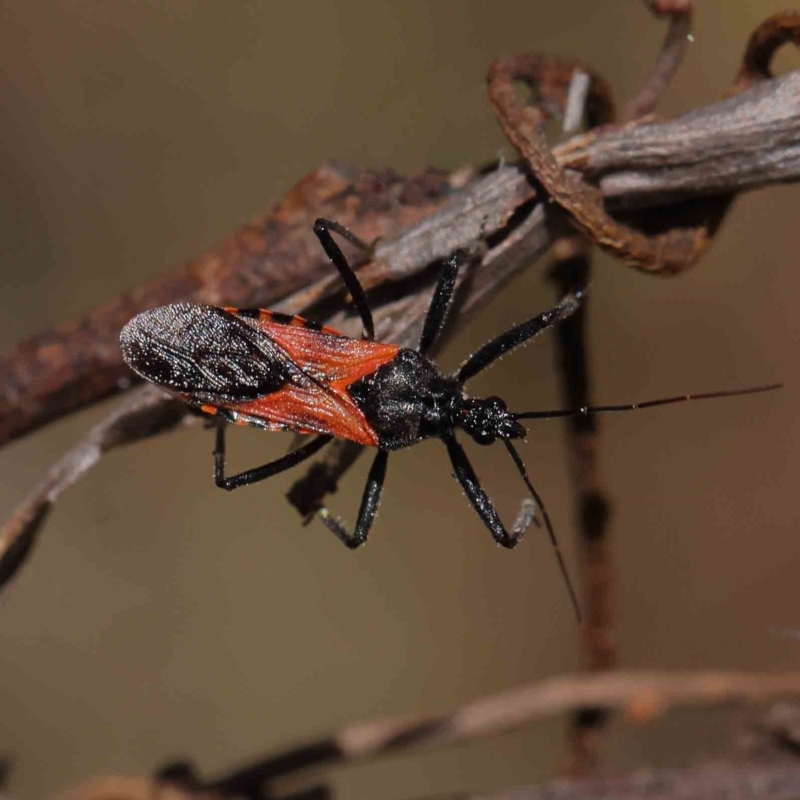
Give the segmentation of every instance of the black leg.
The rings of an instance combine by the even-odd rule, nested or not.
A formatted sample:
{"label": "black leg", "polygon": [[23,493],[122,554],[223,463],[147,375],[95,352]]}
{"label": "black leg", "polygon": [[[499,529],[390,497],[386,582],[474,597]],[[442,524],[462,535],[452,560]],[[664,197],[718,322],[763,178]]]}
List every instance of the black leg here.
{"label": "black leg", "polygon": [[220,488],[231,490],[261,481],[295,466],[311,457],[334,437],[327,435],[320,435],[305,445],[275,460],[264,465],[229,477],[225,476],[225,433],[226,425],[219,422],[216,433],[215,448],[213,452],[214,462],[214,482]]}
{"label": "black leg", "polygon": [[506,530],[492,502],[481,485],[461,445],[454,438],[444,439],[457,479],[463,488],[468,499],[498,544],[510,549],[514,548],[534,521],[536,508],[524,504],[511,533]]}
{"label": "black leg", "polygon": [[444,327],[452,302],[459,266],[464,257],[464,251],[456,251],[443,265],[439,277],[425,320],[417,352],[426,355]]}
{"label": "black leg", "polygon": [[481,485],[463,449],[454,438],[447,438],[445,442],[456,476],[472,505],[492,534],[497,543],[509,549],[516,546],[525,532],[535,520],[536,509],[541,512],[576,614],[580,621],[580,610],[576,594],[567,570],[547,511],[540,497],[530,481],[523,463],[510,442],[503,440],[534,501],[533,508],[524,504],[511,533],[507,532],[492,502]]}
{"label": "black leg", "polygon": [[575,312],[579,306],[583,293],[576,293],[567,296],[555,307],[501,334],[478,349],[463,363],[454,376],[460,382],[465,382],[489,366],[500,357]]}
{"label": "black leg", "polygon": [[374,325],[371,311],[366,296],[359,280],[343,253],[333,238],[332,233],[336,233],[365,252],[371,253],[373,248],[365,243],[351,232],[339,224],[319,217],[314,224],[314,232],[318,238],[327,256],[339,272],[351,296],[362,321],[363,331],[363,339],[374,340]]}
{"label": "black leg", "polygon": [[333,516],[324,506],[319,512],[320,519],[348,548],[353,549],[359,547],[365,543],[376,514],[385,477],[388,455],[388,451],[379,451],[376,456],[370,469],[358,514],[356,525],[354,531],[350,532],[339,518]]}

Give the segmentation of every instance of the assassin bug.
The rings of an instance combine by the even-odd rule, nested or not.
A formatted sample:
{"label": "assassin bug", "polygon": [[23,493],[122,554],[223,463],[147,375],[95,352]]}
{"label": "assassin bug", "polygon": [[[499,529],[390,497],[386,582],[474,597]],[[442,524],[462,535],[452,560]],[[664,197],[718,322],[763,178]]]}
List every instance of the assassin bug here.
{"label": "assassin bug", "polygon": [[[230,490],[269,478],[310,458],[336,435],[376,449],[353,532],[325,508],[318,513],[327,527],[350,549],[364,545],[376,514],[390,451],[405,448],[432,436],[443,440],[456,476],[468,499],[498,544],[513,549],[540,512],[576,609],[578,604],[547,512],[512,441],[527,435],[519,420],[627,410],[684,401],[765,391],[771,386],[660,399],[637,404],[514,414],[500,397],[469,398],[463,385],[505,354],[575,312],[583,294],[567,295],[559,304],[487,342],[464,361],[453,375],[444,375],[427,355],[443,328],[452,301],[462,252],[456,253],[444,263],[423,326],[417,350],[374,341],[373,318],[364,290],[332,234],[337,234],[368,254],[373,249],[339,224],[319,218],[313,229],[329,259],[340,273],[363,323],[362,339],[351,338],[303,318],[259,309],[224,308],[184,303],[155,308],[135,316],[121,331],[121,350],[127,364],[142,377],[181,396],[186,402],[217,419],[213,477],[217,486]],[[527,501],[510,532],[506,529],[454,434],[459,428],[483,446],[501,440],[534,502]],[[317,434],[314,439],[272,462],[232,476],[225,476],[225,430],[228,422],[275,431]]]}

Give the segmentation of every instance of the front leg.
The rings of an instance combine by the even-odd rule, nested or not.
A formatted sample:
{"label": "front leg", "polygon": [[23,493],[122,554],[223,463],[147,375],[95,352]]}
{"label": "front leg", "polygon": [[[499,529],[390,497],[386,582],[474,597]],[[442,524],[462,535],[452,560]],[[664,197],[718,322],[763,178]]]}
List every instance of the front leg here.
{"label": "front leg", "polygon": [[492,534],[497,543],[509,549],[514,548],[519,542],[523,534],[535,520],[537,509],[541,514],[577,617],[579,621],[581,617],[579,603],[547,511],[539,495],[530,481],[523,463],[510,441],[502,440],[513,460],[531,495],[533,502],[528,505],[524,504],[511,532],[506,530],[491,500],[481,485],[461,445],[452,436],[444,439],[456,477],[473,507]]}
{"label": "front leg", "polygon": [[352,298],[354,304],[361,318],[363,327],[363,339],[374,340],[374,323],[370,307],[363,288],[356,274],[348,262],[345,256],[333,238],[332,233],[336,233],[369,255],[373,253],[373,247],[363,242],[349,230],[337,223],[320,217],[315,223],[314,231],[331,263],[337,268]]}
{"label": "front leg", "polygon": [[321,520],[336,536],[343,543],[350,549],[356,549],[365,543],[375,518],[385,477],[388,455],[388,451],[381,450],[377,454],[370,469],[358,514],[356,525],[353,532],[349,531],[341,519],[332,515],[325,506],[318,511]]}
{"label": "front leg", "polygon": [[330,441],[333,437],[329,435],[320,435],[305,445],[277,459],[259,467],[230,476],[225,477],[225,455],[226,451],[225,440],[226,423],[221,421],[217,424],[215,446],[213,453],[214,465],[214,482],[218,487],[229,491],[247,485],[259,482],[291,468],[311,457]]}
{"label": "front leg", "polygon": [[463,448],[452,438],[445,441],[455,474],[469,501],[498,544],[508,549],[513,549],[518,544],[529,527],[535,522],[536,506],[533,501],[523,502],[520,512],[511,532],[507,531],[493,503],[482,486]]}

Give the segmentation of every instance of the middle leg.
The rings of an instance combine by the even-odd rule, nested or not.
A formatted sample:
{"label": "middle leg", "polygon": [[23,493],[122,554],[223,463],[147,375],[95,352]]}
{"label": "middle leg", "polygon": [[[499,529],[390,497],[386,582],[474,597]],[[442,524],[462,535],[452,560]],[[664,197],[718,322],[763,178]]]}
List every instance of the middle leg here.
{"label": "middle leg", "polygon": [[553,308],[499,335],[482,346],[464,361],[454,376],[459,382],[464,383],[488,367],[504,354],[524,343],[575,312],[578,308],[583,295],[581,291],[565,297]]}

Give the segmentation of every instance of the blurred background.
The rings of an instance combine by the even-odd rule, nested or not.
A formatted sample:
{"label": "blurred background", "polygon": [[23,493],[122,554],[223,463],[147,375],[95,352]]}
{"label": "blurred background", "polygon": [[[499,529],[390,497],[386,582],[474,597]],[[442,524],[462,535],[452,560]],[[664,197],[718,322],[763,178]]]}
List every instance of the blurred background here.
{"label": "blurred background", "polygon": [[[444,448],[435,441],[392,457],[381,512],[368,547],[349,553],[318,523],[303,529],[283,498],[293,474],[229,496],[211,485],[211,434],[196,428],[115,452],[58,503],[32,561],[0,607],[0,750],[14,757],[13,794],[31,799],[103,773],[146,774],[170,757],[189,756],[207,776],[293,741],[363,717],[438,710],[581,666],[577,628],[547,540],[533,534],[513,553],[496,548],[450,476]],[[622,101],[639,89],[666,32],[635,0],[516,2],[197,3],[186,0],[134,3],[1,0],[0,5],[0,264],[0,348],[75,316],[213,245],[328,159],[411,172],[429,164],[449,169],[510,153],[485,99],[484,72],[492,57],[526,50],[581,56],[603,72]],[[797,366],[797,187],[783,187],[740,198],[707,257],[690,273],[671,280],[646,277],[598,255],[592,289],[591,345],[597,402],[613,403],[784,380],[782,393],[666,408],[602,420],[602,476],[614,502],[615,607],[620,667],[786,669],[800,664],[800,642],[775,630],[800,627],[797,477],[800,464]],[[344,796],[393,798],[545,780],[564,766],[559,720],[497,738],[340,771],[335,784]],[[705,0],[696,11],[694,43],[661,112],[670,116],[716,99],[730,86],[749,32],[781,2]],[[737,720],[728,712],[684,713],[639,732],[615,723],[606,746],[608,769],[693,762],[725,746]],[[6,518],[52,462],[107,411],[106,403],[1,450],[0,512]],[[473,384],[474,393],[497,392],[522,410],[552,407],[558,402],[552,336],[509,358]],[[563,427],[554,421],[535,424],[523,453],[577,572]],[[441,362],[449,368],[492,334],[552,304],[544,263],[536,264],[445,350]],[[506,516],[514,515],[522,490],[502,449],[481,449],[474,461]],[[287,445],[283,438],[243,429],[231,436],[232,466],[248,467],[272,458]],[[368,464],[364,459],[344,481],[332,507],[353,521]],[[781,52],[779,68],[798,66],[795,53]]]}

